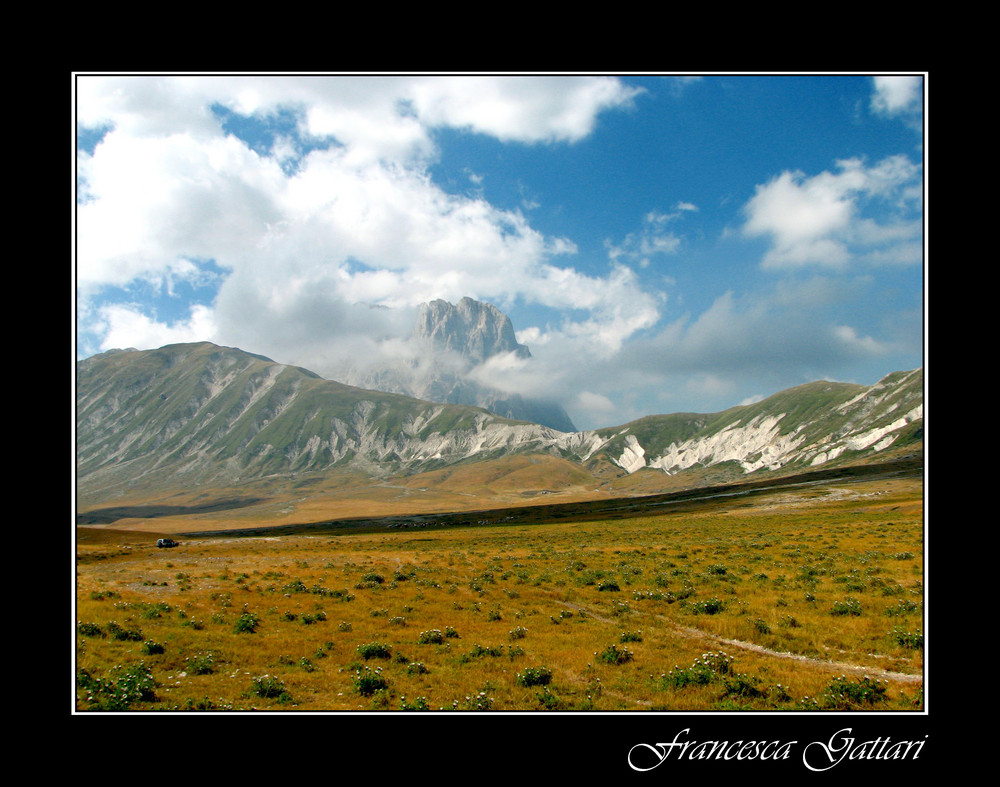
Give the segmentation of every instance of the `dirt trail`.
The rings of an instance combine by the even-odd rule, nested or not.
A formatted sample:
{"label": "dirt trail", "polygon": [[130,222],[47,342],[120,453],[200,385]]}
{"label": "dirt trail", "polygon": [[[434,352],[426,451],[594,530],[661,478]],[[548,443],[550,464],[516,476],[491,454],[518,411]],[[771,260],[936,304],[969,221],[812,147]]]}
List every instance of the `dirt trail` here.
{"label": "dirt trail", "polygon": [[[759,653],[774,657],[795,661],[812,667],[839,670],[845,673],[861,674],[901,683],[921,683],[924,676],[885,670],[879,668],[813,658],[788,652],[781,652],[768,649],[754,643],[720,637],[698,629],[682,626],[658,614],[657,618],[683,637],[694,639],[705,639],[713,642]],[[616,624],[614,620],[596,614],[591,610],[580,605],[567,602],[557,602],[562,605],[608,624]]]}

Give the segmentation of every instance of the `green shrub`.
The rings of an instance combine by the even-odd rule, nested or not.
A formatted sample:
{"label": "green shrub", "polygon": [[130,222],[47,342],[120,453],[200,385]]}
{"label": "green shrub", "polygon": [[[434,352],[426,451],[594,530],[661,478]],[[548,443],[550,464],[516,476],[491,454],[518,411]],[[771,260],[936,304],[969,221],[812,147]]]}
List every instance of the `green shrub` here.
{"label": "green shrub", "polygon": [[363,696],[370,696],[379,691],[387,689],[389,684],[387,680],[382,674],[380,667],[373,670],[366,666],[356,670],[353,679],[353,681],[356,691]]}
{"label": "green shrub", "polygon": [[922,632],[913,632],[901,630],[898,627],[893,629],[891,636],[892,640],[897,644],[910,649],[918,649],[923,647],[924,640]]}
{"label": "green shrub", "polygon": [[361,644],[357,646],[357,650],[362,657],[367,660],[375,658],[390,658],[392,649],[390,645],[378,642]]}
{"label": "green shrub", "polygon": [[865,676],[853,682],[849,681],[845,675],[831,679],[819,700],[804,699],[802,704],[811,705],[826,710],[849,710],[874,706],[886,700],[887,683],[883,681]]}
{"label": "green shrub", "polygon": [[462,655],[460,659],[462,663],[467,663],[471,660],[485,656],[495,657],[502,657],[504,646],[482,646],[475,643],[470,651]]}
{"label": "green shrub", "polygon": [[620,648],[615,644],[611,644],[599,653],[595,653],[599,661],[610,664],[616,665],[626,663],[633,660],[634,654],[625,647]]}
{"label": "green shrub", "polygon": [[77,628],[78,633],[84,636],[93,637],[105,637],[105,634],[99,625],[88,622],[78,621]]}
{"label": "green shrub", "polygon": [[237,633],[254,633],[260,625],[259,617],[254,613],[247,610],[244,610],[237,619],[234,624],[234,631]]}
{"label": "green shrub", "polygon": [[211,674],[214,670],[214,655],[212,651],[197,652],[196,654],[185,659],[185,671],[197,675]]}
{"label": "green shrub", "polygon": [[285,687],[284,681],[275,676],[264,675],[251,678],[251,690],[253,694],[262,698],[269,699],[275,699],[282,703],[290,702],[291,698]]}
{"label": "green shrub", "polygon": [[544,667],[530,667],[516,674],[516,684],[527,687],[546,685],[550,683],[552,678],[552,673],[551,669]]}
{"label": "green shrub", "polygon": [[430,710],[428,701],[426,697],[417,697],[412,702],[408,702],[405,696],[400,696],[400,710],[407,711],[426,711]]}
{"label": "green shrub", "polygon": [[122,641],[140,641],[144,638],[141,630],[137,628],[126,628],[120,625],[116,621],[111,621],[107,626],[107,632],[112,639]]}
{"label": "green shrub", "polygon": [[695,614],[704,614],[713,615],[725,610],[725,605],[718,597],[712,597],[714,598],[692,603],[688,608]]}
{"label": "green shrub", "polygon": [[860,616],[862,613],[861,603],[856,599],[850,598],[843,600],[834,601],[831,610],[831,614],[839,616]]}
{"label": "green shrub", "polygon": [[660,676],[660,682],[664,687],[675,688],[681,688],[692,685],[706,685],[717,679],[731,674],[733,659],[722,651],[705,653],[693,662],[689,667],[681,668],[677,666],[668,672]]}
{"label": "green shrub", "polygon": [[126,667],[119,666],[112,669],[112,678],[100,678],[93,676],[86,670],[80,670],[77,674],[77,685],[83,694],[89,708],[95,710],[121,711],[138,702],[156,702],[155,683],[151,671],[142,663]]}

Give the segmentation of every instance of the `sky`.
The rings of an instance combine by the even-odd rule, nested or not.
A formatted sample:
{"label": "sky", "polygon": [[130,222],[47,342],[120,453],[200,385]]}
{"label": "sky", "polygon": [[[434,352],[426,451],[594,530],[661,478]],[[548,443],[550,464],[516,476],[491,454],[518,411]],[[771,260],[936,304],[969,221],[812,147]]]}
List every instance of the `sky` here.
{"label": "sky", "polygon": [[497,356],[472,372],[476,380],[502,390],[557,400],[581,430],[619,425],[645,415],[680,412],[717,412],[819,378],[871,385],[887,373],[923,366],[925,335],[925,74],[315,74],[74,74],[74,272],[76,287],[76,358],[116,348],[151,349],[178,342],[211,341],[309,369],[327,378],[412,357],[408,338],[420,302],[468,297],[491,303],[509,316],[531,359]]}

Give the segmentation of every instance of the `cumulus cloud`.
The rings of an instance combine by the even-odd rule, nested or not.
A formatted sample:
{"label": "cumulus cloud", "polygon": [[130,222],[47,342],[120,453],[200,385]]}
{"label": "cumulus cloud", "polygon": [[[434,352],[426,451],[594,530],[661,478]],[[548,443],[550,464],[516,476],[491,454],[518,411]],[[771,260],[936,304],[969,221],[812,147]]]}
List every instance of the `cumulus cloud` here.
{"label": "cumulus cloud", "polygon": [[[859,159],[836,161],[836,169],[810,177],[799,171],[786,171],[759,187],[744,208],[746,220],[743,229],[746,235],[767,237],[773,242],[762,261],[763,267],[773,269],[813,266],[840,268],[859,256],[885,249],[885,245],[905,241],[905,256],[911,256],[913,243],[921,233],[920,220],[912,218],[920,204],[919,167],[904,156],[893,156],[870,167]],[[864,213],[876,199],[882,211],[877,219]]]}
{"label": "cumulus cloud", "polygon": [[874,88],[871,100],[871,108],[877,114],[896,115],[918,111],[922,101],[923,77],[919,76],[877,76],[873,78]]}
{"label": "cumulus cloud", "polygon": [[[576,250],[571,240],[538,233],[520,212],[500,209],[479,198],[445,193],[428,175],[427,166],[437,155],[433,130],[447,126],[524,144],[574,144],[592,132],[602,112],[629,106],[639,92],[614,78],[594,77],[375,77],[92,77],[78,77],[79,128],[98,130],[99,143],[78,155],[79,190],[76,274],[80,299],[91,299],[109,287],[158,286],[184,275],[193,281],[206,274],[201,260],[226,273],[211,308],[214,319],[197,321],[206,338],[277,354],[284,348],[305,359],[306,349],[361,335],[360,323],[386,337],[399,321],[373,305],[405,310],[424,300],[469,296],[504,304],[519,299],[555,307],[569,303],[589,314],[573,331],[598,334],[611,346],[618,340],[606,323],[617,313],[622,290],[636,287],[615,270],[603,281],[557,263]],[[226,121],[254,122],[263,127],[281,117],[286,133],[273,135],[269,146],[251,146],[224,128]],[[88,329],[103,332],[103,347],[121,341],[129,322],[100,319],[84,305]],[[154,343],[179,331],[147,315],[147,323],[132,322],[137,336]]]}
{"label": "cumulus cloud", "polygon": [[137,307],[127,304],[108,304],[99,308],[93,319],[106,338],[103,348],[141,348],[158,347],[164,344],[201,341],[215,332],[212,310],[195,305],[186,319],[170,322],[160,321]]}

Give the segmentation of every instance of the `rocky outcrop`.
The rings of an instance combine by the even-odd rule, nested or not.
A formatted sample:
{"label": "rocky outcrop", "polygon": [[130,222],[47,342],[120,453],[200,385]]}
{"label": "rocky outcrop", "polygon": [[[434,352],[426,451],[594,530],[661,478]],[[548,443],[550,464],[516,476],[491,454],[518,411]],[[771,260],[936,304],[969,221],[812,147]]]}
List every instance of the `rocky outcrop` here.
{"label": "rocky outcrop", "polygon": [[574,432],[575,426],[563,407],[556,402],[521,394],[504,392],[475,381],[471,375],[477,367],[492,358],[508,354],[524,361],[531,358],[530,348],[518,342],[510,319],[493,305],[465,297],[455,304],[439,299],[421,305],[410,341],[415,345],[415,360],[360,373],[348,372],[340,379],[363,388],[401,394],[434,402],[477,406],[506,418],[540,424],[562,432]]}

